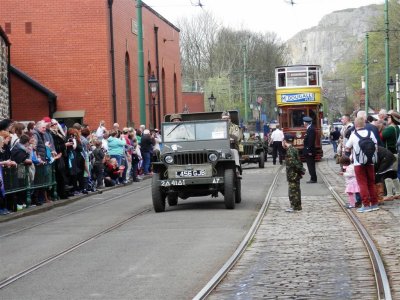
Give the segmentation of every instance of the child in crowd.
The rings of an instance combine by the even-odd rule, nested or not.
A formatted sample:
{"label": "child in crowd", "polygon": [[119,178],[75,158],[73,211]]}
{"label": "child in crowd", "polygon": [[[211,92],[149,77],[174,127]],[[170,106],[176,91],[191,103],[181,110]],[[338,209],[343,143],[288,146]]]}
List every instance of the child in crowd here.
{"label": "child in crowd", "polygon": [[105,154],[104,151],[101,146],[102,146],[102,141],[100,140],[95,140],[94,142],[95,148],[92,153],[93,153],[94,160],[92,173],[93,177],[97,184],[96,187],[100,189],[104,187],[103,184],[104,161]]}
{"label": "child in crowd", "polygon": [[342,173],[345,179],[346,184],[345,191],[347,193],[349,202],[346,206],[348,208],[354,208],[356,207],[357,199],[357,195],[360,192],[358,184],[356,178],[354,169],[354,165],[351,162],[350,158],[346,156],[342,156],[340,162],[343,167],[344,172]]}
{"label": "child in crowd", "polygon": [[105,167],[104,174],[105,172],[104,182],[106,187],[114,186],[118,184],[119,184],[119,178],[121,177],[124,170],[124,166],[118,166],[118,163],[116,158],[112,158],[111,159],[109,155],[106,155],[105,163]]}

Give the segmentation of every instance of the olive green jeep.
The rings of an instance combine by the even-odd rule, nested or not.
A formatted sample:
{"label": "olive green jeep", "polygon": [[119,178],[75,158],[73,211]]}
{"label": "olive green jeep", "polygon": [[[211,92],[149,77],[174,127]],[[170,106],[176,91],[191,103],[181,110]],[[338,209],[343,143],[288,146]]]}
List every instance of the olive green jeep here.
{"label": "olive green jeep", "polygon": [[267,152],[265,148],[265,144],[259,139],[255,139],[257,140],[249,140],[243,141],[239,144],[239,148],[240,160],[241,164],[250,163],[258,163],[259,167],[260,168],[264,168],[267,154]]}
{"label": "olive green jeep", "polygon": [[[228,128],[228,121],[220,119],[221,112],[182,114],[180,122],[169,122],[171,115],[167,115],[161,126],[162,140],[162,148],[159,161],[153,163],[152,194],[153,205],[156,212],[161,212],[165,211],[167,201],[170,207],[178,204],[178,199],[186,199],[190,197],[197,197],[208,196],[217,197],[220,192],[223,196],[226,209],[233,209],[236,203],[241,203],[241,168],[236,166],[231,149]],[[235,117],[230,119],[238,119],[238,113],[234,111]]]}

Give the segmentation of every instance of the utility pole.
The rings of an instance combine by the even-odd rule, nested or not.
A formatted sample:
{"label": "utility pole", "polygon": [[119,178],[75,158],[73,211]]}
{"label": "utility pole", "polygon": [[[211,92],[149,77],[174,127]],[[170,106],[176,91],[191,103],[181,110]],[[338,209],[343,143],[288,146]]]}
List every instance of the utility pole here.
{"label": "utility pole", "polygon": [[369,105],[369,92],[368,87],[369,77],[369,61],[368,44],[368,40],[369,36],[367,32],[366,34],[365,41],[365,110],[368,115]]}
{"label": "utility pole", "polygon": [[244,119],[245,123],[247,123],[248,117],[248,101],[247,96],[248,98],[247,83],[247,49],[246,44],[243,44],[243,58],[244,62],[243,75],[244,93],[245,114]]}
{"label": "utility pole", "polygon": [[386,100],[386,110],[389,111],[390,109],[390,105],[389,84],[389,71],[390,73],[389,66],[389,26],[388,5],[388,0],[385,0],[385,6],[384,10],[385,20],[385,34],[386,32],[385,39],[385,57],[386,83],[385,87],[386,93],[385,92]]}
{"label": "utility pole", "polygon": [[140,123],[146,125],[146,107],[145,94],[144,73],[144,67],[143,63],[144,59],[143,50],[143,37],[142,14],[142,0],[137,0],[137,34],[138,56],[138,79],[139,95],[140,117]]}

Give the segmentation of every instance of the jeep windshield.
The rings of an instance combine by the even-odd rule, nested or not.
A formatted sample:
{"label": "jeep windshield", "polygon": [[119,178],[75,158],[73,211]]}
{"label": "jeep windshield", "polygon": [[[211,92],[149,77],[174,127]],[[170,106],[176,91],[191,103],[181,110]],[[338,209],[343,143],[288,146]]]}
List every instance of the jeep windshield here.
{"label": "jeep windshield", "polygon": [[210,140],[227,139],[228,135],[227,121],[213,121],[211,122],[204,122],[192,123],[188,122],[172,123],[164,123],[162,133],[163,131],[163,141],[166,142],[194,141],[203,140]]}

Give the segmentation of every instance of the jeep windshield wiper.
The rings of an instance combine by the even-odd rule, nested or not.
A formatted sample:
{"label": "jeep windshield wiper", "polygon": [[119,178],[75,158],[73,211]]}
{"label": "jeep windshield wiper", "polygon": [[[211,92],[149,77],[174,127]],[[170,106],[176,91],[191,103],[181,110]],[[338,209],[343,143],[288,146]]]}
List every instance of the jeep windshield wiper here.
{"label": "jeep windshield wiper", "polygon": [[168,136],[178,127],[184,123],[179,123],[173,128],[172,129],[167,135]]}

